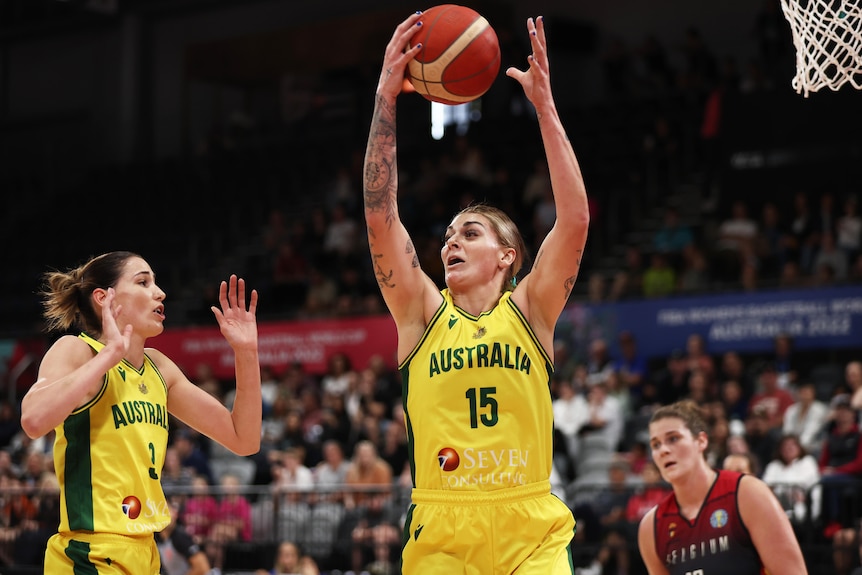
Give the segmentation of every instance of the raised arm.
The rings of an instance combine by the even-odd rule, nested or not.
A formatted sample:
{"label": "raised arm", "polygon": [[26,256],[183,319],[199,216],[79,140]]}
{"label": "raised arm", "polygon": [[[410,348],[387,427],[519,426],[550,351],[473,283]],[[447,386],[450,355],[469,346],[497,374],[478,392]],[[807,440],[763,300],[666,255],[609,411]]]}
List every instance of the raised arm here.
{"label": "raised arm", "polygon": [[510,67],[506,73],[521,84],[527,97],[535,107],[547,160],[556,208],[555,224],[540,246],[531,271],[522,281],[513,296],[514,301],[528,314],[528,318],[544,345],[552,337],[555,324],[571,292],[578,274],[588,232],[589,216],[586,190],[578,161],[558,115],[551,89],[546,39],[543,18],[539,17],[535,21],[531,18],[526,22],[533,52],[529,57],[529,67],[526,72]]}
{"label": "raised arm", "polygon": [[407,44],[421,26],[418,13],[410,16],[398,26],[386,48],[383,65],[376,91],[375,104],[365,156],[363,189],[365,217],[373,268],[385,302],[398,327],[399,337],[399,358],[403,358],[419,339],[433,310],[426,314],[426,304],[436,309],[433,303],[425,302],[429,298],[439,298],[436,287],[420,267],[415,247],[400,219],[397,204],[396,115],[396,99],[401,90],[406,66],[422,46],[417,45],[406,51]]}
{"label": "raised arm", "polygon": [[150,350],[150,354],[164,376],[169,388],[168,408],[171,413],[190,426],[216,441],[238,455],[250,455],[258,452],[260,444],[262,412],[261,383],[256,316],[257,292],[252,289],[247,310],[245,281],[233,275],[228,282],[221,282],[219,300],[221,309],[213,307],[221,332],[232,348],[235,358],[236,394],[232,410],[228,410],[220,401],[188,380],[174,362],[156,350]]}
{"label": "raised arm", "polygon": [[97,354],[93,354],[91,347],[76,336],[66,335],[57,340],[46,353],[41,362],[37,380],[22,400],[21,426],[24,432],[31,438],[41,437],[59,425],[76,409],[96,396],[103,385],[105,374],[122,360],[129,348],[132,332],[131,326],[125,326],[121,332],[116,322],[121,308],[113,305],[115,294],[114,288],[109,288],[101,304],[104,310],[102,314],[102,331],[105,345]]}

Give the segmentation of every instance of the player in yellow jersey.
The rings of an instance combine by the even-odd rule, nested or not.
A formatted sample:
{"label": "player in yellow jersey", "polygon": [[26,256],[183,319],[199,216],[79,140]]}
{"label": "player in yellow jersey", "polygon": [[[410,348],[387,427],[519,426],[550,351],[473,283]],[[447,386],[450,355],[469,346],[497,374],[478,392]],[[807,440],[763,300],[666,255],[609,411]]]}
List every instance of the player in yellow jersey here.
{"label": "player in yellow jersey", "polygon": [[519,82],[535,109],[547,158],[556,209],[556,223],[543,241],[530,272],[514,287],[514,280],[525,258],[525,244],[512,220],[500,210],[482,204],[469,206],[456,215],[447,228],[441,254],[447,288],[441,291],[420,266],[413,244],[399,217],[397,205],[396,99],[402,88],[405,67],[422,46],[406,48],[420,25],[418,13],[399,24],[386,48],[365,158],[364,203],[370,249],[377,281],[396,324],[414,488],[403,535],[401,572],[413,574],[515,574],[557,575],[573,573],[570,546],[575,526],[571,510],[550,492],[553,420],[549,383],[553,369],[552,344],[555,325],[576,280],[587,235],[589,219],[587,196],[579,165],[556,110],[551,90],[543,18],[526,21],[532,49],[527,71],[509,68],[506,75]]}
{"label": "player in yellow jersey", "polygon": [[101,255],[68,272],[52,271],[45,274],[44,307],[49,329],[64,332],[72,328],[83,331],[79,336],[63,335],[48,349],[40,365],[38,379],[23,398],[21,424],[28,437],[37,438],[55,429],[54,462],[61,489],[61,518],[58,531],[48,542],[43,571],[52,575],[132,573],[136,575],[157,575],[161,568],[154,534],[170,523],[170,512],[159,481],[168,438],[168,412],[241,456],[256,453],[260,445],[261,401],[256,318],[257,292],[252,289],[247,306],[245,281],[234,276],[220,285],[219,307],[212,308],[222,333],[235,354],[237,394],[232,411],[188,380],[175,363],[156,349],[144,347],[147,339],[162,334],[165,315],[165,297],[148,262],[134,253],[118,251]]}

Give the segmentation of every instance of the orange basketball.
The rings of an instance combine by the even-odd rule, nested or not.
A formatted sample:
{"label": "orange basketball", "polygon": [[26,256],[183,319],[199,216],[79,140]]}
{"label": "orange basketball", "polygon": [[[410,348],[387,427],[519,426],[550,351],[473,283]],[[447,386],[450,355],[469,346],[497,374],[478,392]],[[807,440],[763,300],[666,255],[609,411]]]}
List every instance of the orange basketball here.
{"label": "orange basketball", "polygon": [[458,104],[473,101],[485,93],[493,83],[500,69],[501,59],[499,43],[496,33],[486,19],[474,10],[460,5],[444,4],[430,8],[421,15],[422,27],[413,37],[411,45],[422,44],[420,51],[408,65],[408,78],[416,91],[429,100],[446,104]]}

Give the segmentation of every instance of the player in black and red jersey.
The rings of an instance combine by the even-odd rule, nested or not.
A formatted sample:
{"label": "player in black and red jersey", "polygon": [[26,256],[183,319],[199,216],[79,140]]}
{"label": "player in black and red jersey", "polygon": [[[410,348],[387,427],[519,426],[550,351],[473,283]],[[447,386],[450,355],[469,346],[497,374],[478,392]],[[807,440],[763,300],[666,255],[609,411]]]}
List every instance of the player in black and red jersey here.
{"label": "player in black and red jersey", "polygon": [[673,493],[645,515],[639,524],[638,539],[640,551],[650,575],[806,575],[807,571],[800,547],[785,512],[768,486],[755,476],[711,468],[703,456],[708,444],[707,427],[699,407],[691,401],[681,401],[658,409],[651,418],[649,429],[652,456],[663,477],[673,487]]}

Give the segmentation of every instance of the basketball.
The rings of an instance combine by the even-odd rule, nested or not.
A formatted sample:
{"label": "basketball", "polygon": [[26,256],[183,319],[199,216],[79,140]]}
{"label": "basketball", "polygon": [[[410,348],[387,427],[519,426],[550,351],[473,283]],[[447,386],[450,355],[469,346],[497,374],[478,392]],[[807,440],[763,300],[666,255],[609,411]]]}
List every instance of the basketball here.
{"label": "basketball", "polygon": [[499,72],[501,61],[499,42],[495,31],[484,17],[472,9],[460,5],[446,4],[428,8],[421,16],[422,27],[412,39],[411,45],[422,44],[420,51],[408,65],[408,78],[416,91],[430,101],[446,104],[459,104],[472,101],[483,95],[491,86]]}

